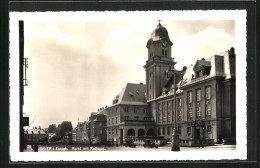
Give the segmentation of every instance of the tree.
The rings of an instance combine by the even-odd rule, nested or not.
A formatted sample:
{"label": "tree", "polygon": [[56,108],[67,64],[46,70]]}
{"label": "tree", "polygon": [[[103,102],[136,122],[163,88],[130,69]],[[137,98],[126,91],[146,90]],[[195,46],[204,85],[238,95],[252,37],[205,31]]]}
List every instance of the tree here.
{"label": "tree", "polygon": [[50,133],[55,133],[57,128],[56,125],[57,124],[51,124],[50,126],[49,124],[48,131]]}
{"label": "tree", "polygon": [[72,125],[70,121],[63,121],[62,123],[58,125],[57,132],[57,134],[63,137],[67,134],[65,133],[67,133],[72,130]]}

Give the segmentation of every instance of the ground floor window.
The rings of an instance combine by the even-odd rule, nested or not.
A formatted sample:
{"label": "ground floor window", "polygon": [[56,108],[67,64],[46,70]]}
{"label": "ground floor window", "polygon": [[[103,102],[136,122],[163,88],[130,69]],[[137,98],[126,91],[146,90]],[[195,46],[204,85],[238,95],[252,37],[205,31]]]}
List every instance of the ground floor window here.
{"label": "ground floor window", "polygon": [[130,129],[127,131],[127,135],[130,136],[135,136],[135,130],[134,129]]}
{"label": "ground floor window", "polygon": [[170,127],[167,127],[167,133],[169,136],[170,132]]}
{"label": "ground floor window", "polygon": [[165,135],[165,127],[162,127],[162,134]]}
{"label": "ground floor window", "polygon": [[161,129],[162,128],[158,127],[158,135],[161,135]]}
{"label": "ground floor window", "polygon": [[178,126],[177,129],[178,133],[181,134],[181,126]]}
{"label": "ground floor window", "polygon": [[212,131],[212,127],[213,126],[209,125],[207,127],[207,133],[211,133]]}
{"label": "ground floor window", "polygon": [[191,127],[187,127],[187,135],[190,136],[191,134]]}

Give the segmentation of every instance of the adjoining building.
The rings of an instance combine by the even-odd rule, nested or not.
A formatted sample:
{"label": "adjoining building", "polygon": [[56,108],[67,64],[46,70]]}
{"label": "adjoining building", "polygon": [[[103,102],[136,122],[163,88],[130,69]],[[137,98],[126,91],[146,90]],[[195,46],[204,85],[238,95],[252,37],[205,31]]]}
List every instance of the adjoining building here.
{"label": "adjoining building", "polygon": [[78,122],[76,129],[76,142],[78,143],[89,144],[90,142],[90,123],[85,121],[83,122]]}
{"label": "adjoining building", "polygon": [[71,132],[72,136],[72,142],[76,142],[77,140],[76,136],[77,138],[76,128],[73,128]]}
{"label": "adjoining building", "polygon": [[107,113],[107,140],[114,144],[120,144],[120,145],[124,144],[127,138],[134,138],[138,139],[138,137],[153,136],[155,135],[155,127],[154,120],[150,111],[149,106],[147,102],[145,94],[146,92],[146,85],[142,84],[136,84],[128,83],[119,94],[115,97],[111,106],[106,109]]}
{"label": "adjoining building", "polygon": [[106,144],[107,139],[106,130],[107,123],[106,119],[106,115],[98,113],[99,112],[92,112],[90,118],[89,116],[89,121],[90,139],[90,144]]}

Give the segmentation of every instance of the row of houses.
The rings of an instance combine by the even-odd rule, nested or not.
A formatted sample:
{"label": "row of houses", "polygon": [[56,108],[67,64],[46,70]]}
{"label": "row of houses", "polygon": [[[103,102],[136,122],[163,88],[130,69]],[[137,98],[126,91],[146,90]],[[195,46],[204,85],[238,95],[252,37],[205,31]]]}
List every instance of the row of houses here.
{"label": "row of houses", "polygon": [[[174,60],[171,56],[172,49],[171,48],[173,44],[170,39],[167,30],[159,23],[155,30],[151,34],[146,46],[148,51],[148,59],[144,66],[146,73],[146,84],[141,83],[139,84],[128,83],[111,102],[110,106],[101,109],[97,112],[92,112],[88,122],[79,122],[74,133],[76,142],[91,143],[89,144],[101,143],[124,144],[127,139],[131,138],[138,142],[142,142],[144,138],[161,137],[171,142],[173,129],[177,129],[180,139],[180,146],[195,146],[199,145],[199,141],[203,140],[204,144],[208,145],[225,142],[235,143],[236,139],[236,105],[235,96],[236,92],[235,73],[235,52],[234,48],[210,57],[206,59],[202,58],[189,67],[184,66],[182,70],[176,70]],[[174,128],[175,124],[178,127]]]}

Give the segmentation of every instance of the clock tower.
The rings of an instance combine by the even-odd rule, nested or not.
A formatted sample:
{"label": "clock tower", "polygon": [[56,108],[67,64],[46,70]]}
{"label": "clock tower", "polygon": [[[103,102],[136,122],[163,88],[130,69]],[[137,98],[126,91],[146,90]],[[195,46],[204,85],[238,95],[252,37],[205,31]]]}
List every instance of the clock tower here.
{"label": "clock tower", "polygon": [[146,61],[146,65],[143,67],[147,70],[146,71],[147,99],[148,101],[156,98],[162,95],[162,91],[167,82],[166,77],[166,72],[169,68],[174,69],[175,64],[174,60],[171,56],[171,48],[173,44],[170,39],[168,33],[167,29],[162,26],[160,22],[159,22],[155,30],[151,33],[151,37],[148,41],[146,46],[148,50],[148,60]]}

